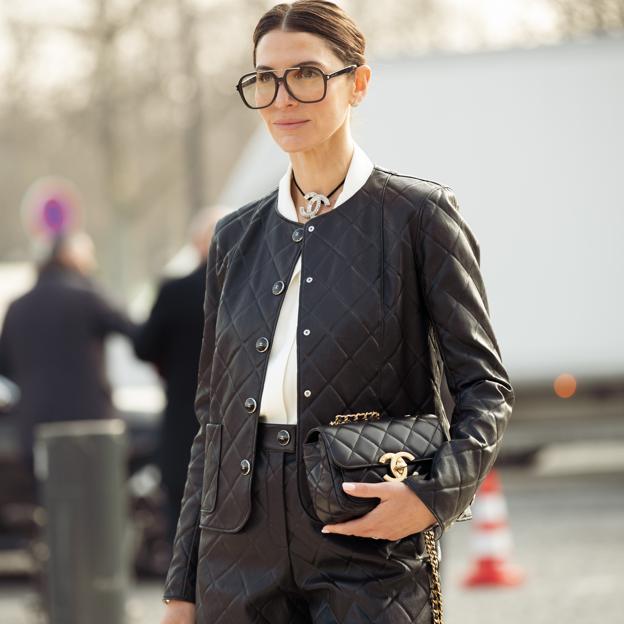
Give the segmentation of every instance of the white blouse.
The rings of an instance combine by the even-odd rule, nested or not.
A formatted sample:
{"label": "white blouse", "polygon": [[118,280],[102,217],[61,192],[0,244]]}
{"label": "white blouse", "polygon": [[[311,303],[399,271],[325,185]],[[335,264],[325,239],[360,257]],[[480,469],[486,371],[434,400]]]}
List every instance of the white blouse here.
{"label": "white blouse", "polygon": [[[301,280],[301,254],[295,266],[284,297],[270,351],[263,391],[261,397],[259,416],[261,422],[292,424],[297,423],[297,327],[299,296]],[[343,187],[332,209],[336,208],[356,193],[366,182],[373,170],[374,165],[363,150],[353,141],[353,153]],[[290,163],[286,172],[279,182],[277,208],[282,215],[292,221],[299,223],[290,190],[292,167]]]}

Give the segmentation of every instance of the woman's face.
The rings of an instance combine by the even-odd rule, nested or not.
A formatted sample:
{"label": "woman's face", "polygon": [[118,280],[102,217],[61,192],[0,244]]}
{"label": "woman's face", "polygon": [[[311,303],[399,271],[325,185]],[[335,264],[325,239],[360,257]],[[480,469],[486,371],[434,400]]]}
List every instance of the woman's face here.
{"label": "woman's face", "polygon": [[[365,93],[367,80],[362,74],[367,74],[368,66],[361,66],[355,73],[342,75],[331,79],[327,82],[327,93],[323,101],[312,103],[301,103],[290,96],[281,82],[275,101],[268,107],[258,110],[275,142],[286,152],[306,151],[315,148],[328,140],[347,123],[351,105],[359,103]],[[309,33],[274,30],[261,37],[256,49],[256,69],[273,69],[276,75],[282,77],[284,69],[302,64],[314,64],[327,74],[334,72],[348,65],[335,55],[322,37]]]}

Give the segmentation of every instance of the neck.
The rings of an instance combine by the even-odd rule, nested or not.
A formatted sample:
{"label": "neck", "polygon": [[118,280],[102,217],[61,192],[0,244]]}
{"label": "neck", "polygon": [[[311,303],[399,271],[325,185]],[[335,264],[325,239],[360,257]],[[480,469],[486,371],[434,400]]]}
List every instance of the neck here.
{"label": "neck", "polygon": [[[291,153],[290,158],[293,171],[297,181],[304,193],[315,192],[327,195],[345,178],[352,158],[354,146],[350,134],[346,132],[338,132],[326,142],[308,151]],[[291,193],[295,206],[300,206],[304,199],[291,180]],[[323,212],[331,208],[335,203],[343,188],[339,188],[330,199],[330,207],[320,210]]]}

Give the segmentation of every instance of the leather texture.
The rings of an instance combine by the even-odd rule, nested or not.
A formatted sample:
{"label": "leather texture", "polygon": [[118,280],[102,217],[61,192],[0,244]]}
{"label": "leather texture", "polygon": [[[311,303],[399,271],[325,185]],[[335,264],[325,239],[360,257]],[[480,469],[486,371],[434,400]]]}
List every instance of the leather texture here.
{"label": "leather texture", "polygon": [[[281,449],[276,434],[283,426],[261,423],[259,432],[255,463],[256,478],[252,486],[252,512],[243,530],[234,534],[206,529],[201,530],[199,548],[206,555],[199,560],[198,570],[196,623],[204,624],[431,624],[429,564],[424,545],[418,535],[394,541],[321,534],[322,524],[307,517],[298,500],[295,443]],[[292,440],[296,441],[296,425],[286,425]],[[267,444],[271,430],[274,444]]]}
{"label": "leather texture", "polygon": [[355,497],[346,494],[341,487],[344,481],[364,482],[382,482],[386,476],[394,477],[387,464],[380,463],[380,458],[386,453],[409,452],[415,459],[405,461],[408,475],[413,479],[418,477],[425,478],[429,475],[434,454],[445,439],[445,434],[439,419],[434,413],[375,421],[364,421],[318,427],[309,431],[304,444],[304,462],[306,471],[308,490],[314,509],[316,518],[325,523],[343,522],[365,514],[379,504],[379,499]]}
{"label": "leather texture", "polygon": [[[171,562],[165,585],[165,597],[196,601],[197,570],[209,567],[210,549],[200,544],[204,531],[236,533],[244,529],[252,511],[252,489],[256,476],[256,439],[260,401],[269,351],[259,352],[255,346],[259,337],[273,338],[283,294],[272,287],[280,280],[287,284],[297,259],[302,254],[302,286],[300,290],[297,347],[298,383],[297,494],[308,515],[313,514],[303,461],[303,440],[312,428],[328,424],[335,414],[377,410],[383,418],[401,417],[407,413],[435,413],[448,435],[435,454],[428,479],[408,478],[403,482],[417,494],[437,519],[437,539],[463,514],[497,457],[515,398],[491,322],[481,268],[479,243],[460,213],[454,192],[447,186],[375,167],[364,186],[336,209],[316,217],[303,226],[285,218],[277,210],[277,190],[219,219],[209,252],[204,310],[205,319],[195,407],[200,427],[192,445],[188,474]],[[449,424],[439,394],[444,372],[455,403]],[[215,435],[206,436],[206,424],[220,424],[219,453],[214,448]]]}

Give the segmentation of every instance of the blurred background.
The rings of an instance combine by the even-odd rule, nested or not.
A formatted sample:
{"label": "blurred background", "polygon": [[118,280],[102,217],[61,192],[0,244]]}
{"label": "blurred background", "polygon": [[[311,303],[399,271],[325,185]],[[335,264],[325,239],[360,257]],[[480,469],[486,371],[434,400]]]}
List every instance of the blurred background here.
{"label": "blurred background", "polygon": [[[367,35],[367,55],[374,74],[368,98],[353,114],[353,135],[378,166],[451,185],[482,248],[481,262],[497,336],[518,397],[492,483],[474,505],[474,520],[457,524],[444,538],[443,587],[448,622],[553,622],[622,621],[615,590],[624,586],[624,332],[621,324],[624,274],[622,174],[624,170],[624,0],[347,0],[340,2]],[[50,256],[49,237],[66,223],[90,233],[98,261],[94,274],[103,301],[128,322],[145,330],[166,279],[191,274],[203,259],[195,235],[209,230],[210,219],[274,189],[288,162],[261,127],[259,116],[242,105],[233,85],[251,66],[251,33],[260,15],[275,3],[262,0],[0,0],[0,324],[10,303],[30,289],[37,279],[36,263]],[[127,427],[132,576],[127,595],[127,622],[155,622],[159,616],[162,575],[168,558],[161,438],[166,415],[166,368],[159,358],[131,343],[117,325],[105,337],[103,359],[112,388],[112,405]],[[6,406],[0,420],[0,620],[13,624],[45,622],[43,518],[21,463],[17,414],[10,406],[18,391],[6,380],[0,387]]]}

